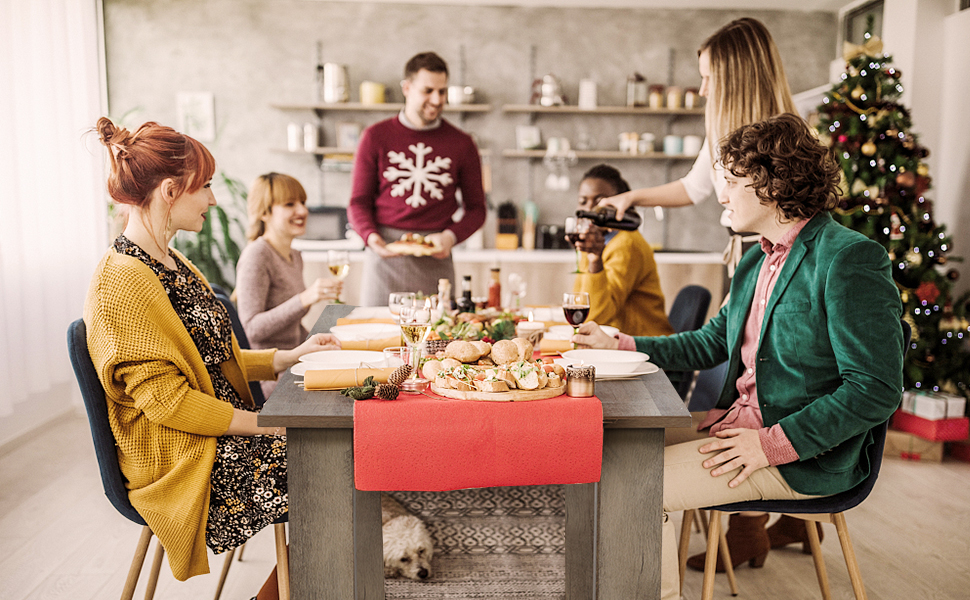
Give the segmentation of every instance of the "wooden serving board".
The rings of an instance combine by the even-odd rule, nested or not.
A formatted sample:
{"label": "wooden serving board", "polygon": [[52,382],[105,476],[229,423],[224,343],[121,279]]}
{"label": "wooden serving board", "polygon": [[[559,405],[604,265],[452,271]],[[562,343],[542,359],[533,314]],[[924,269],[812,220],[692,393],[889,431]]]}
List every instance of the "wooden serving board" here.
{"label": "wooden serving board", "polygon": [[400,255],[421,256],[429,256],[441,251],[441,247],[435,246],[428,246],[420,244],[397,241],[386,244],[385,248],[390,251]]}
{"label": "wooden serving board", "polygon": [[547,387],[535,390],[522,390],[518,389],[504,392],[461,391],[449,388],[440,388],[432,384],[431,391],[438,395],[454,399],[480,401],[495,401],[506,402],[538,400],[552,398],[563,394],[565,389],[565,382],[556,387]]}

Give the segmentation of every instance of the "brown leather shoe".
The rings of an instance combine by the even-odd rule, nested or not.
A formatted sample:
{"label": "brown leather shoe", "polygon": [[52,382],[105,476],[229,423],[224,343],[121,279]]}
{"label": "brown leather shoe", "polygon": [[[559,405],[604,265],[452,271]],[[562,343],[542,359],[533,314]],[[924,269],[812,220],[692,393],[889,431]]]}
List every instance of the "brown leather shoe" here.
{"label": "brown leather shoe", "polygon": [[[801,543],[803,554],[811,554],[811,550],[807,535],[806,525],[811,522],[786,515],[782,515],[774,524],[768,527],[767,531],[772,549],[780,548],[795,543]],[[818,532],[820,542],[823,538],[823,531],[820,523],[815,523]]]}
{"label": "brown leather shoe", "polygon": [[[729,520],[729,529],[725,534],[734,569],[746,562],[753,568],[759,568],[763,566],[771,546],[765,526],[770,518],[768,514],[752,517],[748,517],[737,514],[731,514]],[[690,557],[686,564],[694,570],[704,571],[706,552]],[[724,572],[725,568],[719,552],[716,567],[716,572]]]}

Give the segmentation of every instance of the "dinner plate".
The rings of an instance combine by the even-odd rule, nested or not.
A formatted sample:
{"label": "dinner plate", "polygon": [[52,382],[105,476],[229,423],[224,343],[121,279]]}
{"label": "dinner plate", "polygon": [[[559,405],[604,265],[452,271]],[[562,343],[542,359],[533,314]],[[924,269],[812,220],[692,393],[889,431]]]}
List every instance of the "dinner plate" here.
{"label": "dinner plate", "polygon": [[380,323],[363,323],[359,324],[336,325],[330,328],[330,332],[341,341],[351,341],[380,340],[400,335],[401,331],[400,327],[394,324]]}
{"label": "dinner plate", "polygon": [[[613,371],[606,369],[596,368],[596,380],[614,380],[635,378],[641,376],[657,372],[661,369],[656,365],[649,362],[644,362],[637,367],[634,371],[622,372]],[[573,361],[564,358],[554,359],[554,362],[565,367],[579,365],[578,361]]]}
{"label": "dinner plate", "polygon": [[[548,328],[544,336],[545,338],[553,340],[569,340],[573,334],[574,328],[570,325],[556,325]],[[620,331],[616,328],[611,326],[601,326],[601,329],[608,335],[612,337]]]}
{"label": "dinner plate", "polygon": [[383,362],[383,353],[375,351],[349,350],[331,350],[307,353],[300,357],[300,362],[309,362],[320,363],[340,366],[322,368],[347,368],[349,364],[351,368],[356,366],[362,362],[366,362],[370,363]]}

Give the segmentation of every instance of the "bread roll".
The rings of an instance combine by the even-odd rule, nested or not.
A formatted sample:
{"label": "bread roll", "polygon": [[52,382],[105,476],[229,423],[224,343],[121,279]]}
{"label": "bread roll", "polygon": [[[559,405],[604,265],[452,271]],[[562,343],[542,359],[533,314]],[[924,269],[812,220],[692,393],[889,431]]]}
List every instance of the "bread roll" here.
{"label": "bread roll", "polygon": [[429,360],[422,366],[422,374],[424,378],[433,381],[439,371],[443,369],[442,361],[437,360]]}
{"label": "bread roll", "polygon": [[505,381],[475,381],[475,386],[479,391],[492,393],[499,392],[505,392],[509,391],[509,388]]}
{"label": "bread roll", "polygon": [[482,341],[472,341],[471,344],[477,348],[481,352],[477,360],[489,355],[492,347],[488,342]]}
{"label": "bread roll", "polygon": [[532,343],[523,338],[514,338],[512,341],[518,349],[518,360],[523,361],[531,361],[533,357],[534,347]]}
{"label": "bread roll", "polygon": [[471,363],[476,361],[482,354],[480,350],[475,345],[470,342],[464,341],[453,341],[446,346],[445,353],[445,357],[453,358],[463,363]]}
{"label": "bread roll", "polygon": [[506,364],[518,361],[520,352],[518,346],[511,340],[501,340],[492,345],[491,352],[491,359],[497,364]]}
{"label": "bread roll", "polygon": [[443,369],[449,370],[449,371],[462,364],[460,361],[454,358],[444,358],[440,361]]}

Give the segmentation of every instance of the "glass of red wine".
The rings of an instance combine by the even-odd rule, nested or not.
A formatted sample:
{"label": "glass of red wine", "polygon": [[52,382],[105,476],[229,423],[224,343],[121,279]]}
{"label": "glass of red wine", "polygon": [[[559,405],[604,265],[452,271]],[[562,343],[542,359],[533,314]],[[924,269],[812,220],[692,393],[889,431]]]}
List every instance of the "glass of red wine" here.
{"label": "glass of red wine", "polygon": [[[581,236],[588,232],[591,222],[589,219],[573,217],[567,217],[565,221],[565,240],[573,246],[581,240]],[[576,256],[576,269],[571,273],[576,274],[583,273],[580,268],[580,250],[575,248]]]}
{"label": "glass of red wine", "polygon": [[588,317],[590,310],[590,303],[589,294],[584,291],[579,293],[564,293],[562,305],[567,322],[574,327],[574,333],[578,333],[578,328]]}

